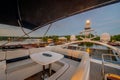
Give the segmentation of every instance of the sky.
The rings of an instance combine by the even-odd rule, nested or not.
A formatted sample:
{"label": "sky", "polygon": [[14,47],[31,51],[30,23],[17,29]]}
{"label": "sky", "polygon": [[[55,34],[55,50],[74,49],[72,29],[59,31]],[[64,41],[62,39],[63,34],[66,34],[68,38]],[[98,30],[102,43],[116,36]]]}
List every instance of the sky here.
{"label": "sky", "polygon": [[[95,31],[96,33],[97,31],[97,35],[101,35],[103,33],[110,33],[108,34],[113,35],[120,34],[120,2],[118,3],[117,3],[110,5],[98,8],[84,12],[73,16],[71,16],[67,18],[60,20],[56,22],[52,23],[52,26],[48,32],[47,35],[77,35],[84,29],[86,20],[90,20],[91,22],[91,29],[92,27]],[[43,35],[47,29],[47,27],[50,25],[48,25],[35,31],[37,33],[40,35]]]}
{"label": "sky", "polygon": [[[102,7],[91,10],[71,16],[67,18],[65,18],[56,22],[52,23],[52,25],[50,29],[46,35],[60,35],[58,36],[67,35],[79,35],[79,33],[83,30],[84,30],[86,20],[90,20],[91,22],[91,28],[94,29],[97,35],[101,35],[103,33],[110,33],[108,34],[113,35],[120,34],[120,2],[118,3],[113,4],[106,6]],[[0,36],[5,35],[12,36],[10,35],[19,36],[17,35],[22,36],[24,34],[21,29],[17,27],[17,29],[15,26],[0,24]],[[40,37],[38,36],[43,36],[43,35],[46,31],[49,25],[45,26],[37,30],[30,34],[30,36],[36,36]],[[26,32],[26,33],[31,31],[32,30],[24,29]]]}

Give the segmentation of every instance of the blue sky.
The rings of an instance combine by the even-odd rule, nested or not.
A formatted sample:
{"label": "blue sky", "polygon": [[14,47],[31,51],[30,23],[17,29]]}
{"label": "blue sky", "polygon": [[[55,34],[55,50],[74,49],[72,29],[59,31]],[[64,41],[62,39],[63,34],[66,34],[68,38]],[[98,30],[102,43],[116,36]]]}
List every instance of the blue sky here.
{"label": "blue sky", "polygon": [[[85,26],[85,22],[88,18],[91,22],[91,28],[92,28],[96,31],[98,35],[102,35],[101,34],[106,32],[112,34],[110,35],[120,34],[120,2],[118,3],[117,3],[110,5],[98,8],[88,11],[72,16],[58,21],[53,23],[52,26],[48,32],[47,35],[75,35],[79,34],[84,28]],[[43,34],[46,30],[48,28],[45,28],[49,26],[48,25],[44,27],[39,29],[36,31],[34,31],[38,33],[36,34],[42,35],[43,35]]]}

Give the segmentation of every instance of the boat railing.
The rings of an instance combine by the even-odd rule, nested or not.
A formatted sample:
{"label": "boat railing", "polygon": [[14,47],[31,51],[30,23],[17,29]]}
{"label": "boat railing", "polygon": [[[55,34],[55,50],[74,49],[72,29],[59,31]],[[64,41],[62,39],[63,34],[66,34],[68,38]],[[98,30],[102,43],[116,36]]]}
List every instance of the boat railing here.
{"label": "boat railing", "polygon": [[118,64],[118,66],[120,66],[119,63],[120,65],[120,60],[114,60],[116,59],[112,58],[120,55],[108,54],[102,54],[102,74],[104,78],[106,73],[105,72],[105,64]]}

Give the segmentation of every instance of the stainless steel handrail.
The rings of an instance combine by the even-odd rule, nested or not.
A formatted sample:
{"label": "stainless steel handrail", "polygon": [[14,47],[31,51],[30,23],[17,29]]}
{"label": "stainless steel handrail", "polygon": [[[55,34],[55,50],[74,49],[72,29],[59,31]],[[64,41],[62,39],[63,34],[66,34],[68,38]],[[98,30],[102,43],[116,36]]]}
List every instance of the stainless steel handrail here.
{"label": "stainless steel handrail", "polygon": [[117,57],[115,56],[119,56],[119,55],[107,54],[102,54],[102,73],[104,80],[105,78],[105,70],[104,65],[108,63],[109,65],[110,63],[111,62],[106,62],[104,57],[106,56],[110,56],[110,61],[113,61],[112,56]]}

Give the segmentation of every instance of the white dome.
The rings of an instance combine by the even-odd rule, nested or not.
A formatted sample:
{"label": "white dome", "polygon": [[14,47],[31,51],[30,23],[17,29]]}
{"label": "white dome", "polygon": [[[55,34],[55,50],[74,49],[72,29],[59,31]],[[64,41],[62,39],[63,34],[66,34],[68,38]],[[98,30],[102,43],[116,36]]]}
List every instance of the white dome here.
{"label": "white dome", "polygon": [[100,36],[100,40],[103,42],[109,42],[111,38],[109,33],[104,33]]}
{"label": "white dome", "polygon": [[76,36],[75,35],[71,35],[70,38],[71,41],[75,41],[76,40]]}

